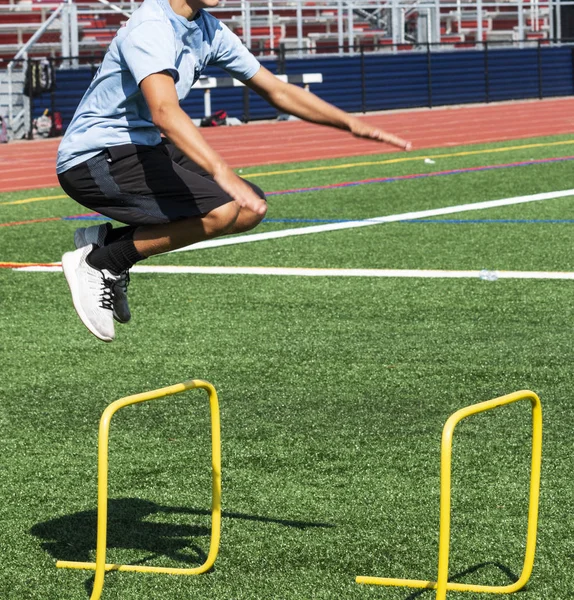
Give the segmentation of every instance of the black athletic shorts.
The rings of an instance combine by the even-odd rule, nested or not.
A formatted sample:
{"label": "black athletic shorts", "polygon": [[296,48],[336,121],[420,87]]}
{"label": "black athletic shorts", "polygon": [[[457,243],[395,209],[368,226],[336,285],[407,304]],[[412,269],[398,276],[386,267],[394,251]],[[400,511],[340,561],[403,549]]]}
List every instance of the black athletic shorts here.
{"label": "black athletic shorts", "polygon": [[[73,167],[58,175],[61,186],[68,195],[87,208],[128,225],[163,224],[186,218],[204,215],[216,208],[232,201],[231,197],[215,182],[213,177],[181,152],[171,143],[164,141],[155,147],[130,144],[110,147],[84,162]],[[261,188],[247,182],[261,198],[265,198]]]}

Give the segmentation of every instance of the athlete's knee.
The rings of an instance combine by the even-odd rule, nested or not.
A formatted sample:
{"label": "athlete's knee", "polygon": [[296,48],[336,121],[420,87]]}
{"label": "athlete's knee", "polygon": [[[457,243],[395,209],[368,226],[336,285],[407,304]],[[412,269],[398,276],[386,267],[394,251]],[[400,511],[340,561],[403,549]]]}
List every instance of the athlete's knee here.
{"label": "athlete's knee", "polygon": [[256,227],[264,218],[267,211],[267,206],[265,203],[263,214],[254,212],[250,209],[242,208],[238,216],[232,231],[235,233],[240,233],[248,231]]}
{"label": "athlete's knee", "polygon": [[241,228],[244,232],[252,229],[259,225],[264,218],[267,211],[267,205],[265,205],[265,211],[263,214],[259,213],[257,214],[249,211],[244,215],[242,214],[238,219],[238,225],[241,220]]}
{"label": "athlete's knee", "polygon": [[[262,212],[256,213],[251,212],[253,211],[249,211],[250,215],[250,217],[253,221],[255,225],[259,224],[265,217],[268,210],[268,205],[266,201],[263,202]],[[264,196],[262,199],[265,200]]]}
{"label": "athlete's knee", "polygon": [[238,203],[234,201],[231,201],[209,212],[202,218],[206,234],[210,237],[213,237],[224,234],[233,228],[240,212],[240,208]]}

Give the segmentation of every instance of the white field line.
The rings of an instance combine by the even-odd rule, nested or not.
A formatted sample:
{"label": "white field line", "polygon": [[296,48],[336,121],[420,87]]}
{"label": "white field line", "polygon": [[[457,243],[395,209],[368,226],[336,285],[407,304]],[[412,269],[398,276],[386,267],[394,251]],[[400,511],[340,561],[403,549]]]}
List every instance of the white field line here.
{"label": "white field line", "polygon": [[458,205],[434,209],[410,212],[372,218],[368,219],[295,228],[256,234],[250,234],[226,238],[220,238],[201,242],[172,251],[178,252],[203,249],[273,239],[355,228],[405,220],[419,219],[462,212],[473,211],[558,198],[574,196],[574,189],[568,190],[549,192],[503,199]]}
{"label": "white field line", "polygon": [[[373,269],[324,269],[257,267],[216,267],[194,266],[152,266],[136,265],[130,270],[135,273],[162,273],[223,274],[304,276],[383,277],[456,278],[525,279],[574,279],[574,273],[566,272],[512,271],[469,271]],[[441,208],[386,216],[370,219],[299,228],[206,241],[176,251],[213,247],[299,235],[354,228],[384,223],[478,210],[565,197],[574,196],[574,189],[565,190]],[[62,271],[59,263],[52,266],[31,266],[13,268],[17,271],[54,272]]]}
{"label": "white field line", "polygon": [[[272,276],[336,277],[369,277],[422,278],[483,278],[492,280],[501,279],[539,279],[574,280],[574,272],[505,271],[490,271],[466,270],[457,271],[443,270],[391,269],[323,269],[301,268],[253,267],[181,266],[150,266],[136,265],[129,272],[134,273],[183,274],[259,275]],[[61,265],[51,266],[32,266],[15,268],[14,271],[31,272],[61,272]]]}

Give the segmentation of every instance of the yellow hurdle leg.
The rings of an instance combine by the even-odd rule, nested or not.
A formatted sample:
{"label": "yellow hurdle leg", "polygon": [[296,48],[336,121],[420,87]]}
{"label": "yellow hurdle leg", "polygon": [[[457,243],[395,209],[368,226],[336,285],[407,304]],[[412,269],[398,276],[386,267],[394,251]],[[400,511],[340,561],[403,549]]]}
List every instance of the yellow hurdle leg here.
{"label": "yellow hurdle leg", "polygon": [[[219,407],[216,390],[210,383],[199,380],[192,380],[183,383],[119,399],[108,406],[102,414],[99,430],[98,457],[98,512],[96,562],[57,561],[56,566],[60,568],[85,569],[96,570],[93,590],[90,600],[99,600],[103,589],[105,572],[113,570],[184,575],[195,575],[208,571],[214,564],[219,549],[221,522],[221,452]],[[115,412],[123,407],[179,393],[193,388],[201,388],[206,390],[209,396],[211,419],[212,469],[212,516],[210,546],[206,561],[198,567],[190,568],[170,568],[147,566],[106,564],[108,492],[108,454],[110,421]]]}
{"label": "yellow hurdle leg", "polygon": [[[524,390],[464,408],[451,415],[444,426],[441,447],[441,489],[438,572],[437,581],[388,578],[360,576],[356,578],[356,583],[390,586],[436,589],[436,600],[445,600],[447,591],[467,591],[487,593],[507,594],[520,590],[527,583],[532,571],[535,553],[537,529],[540,485],[542,438],[542,412],[540,400],[534,392]],[[452,439],[455,426],[466,417],[512,403],[522,400],[530,400],[532,407],[532,453],[526,551],[522,572],[517,582],[504,586],[476,585],[448,582],[451,508],[451,469]]]}

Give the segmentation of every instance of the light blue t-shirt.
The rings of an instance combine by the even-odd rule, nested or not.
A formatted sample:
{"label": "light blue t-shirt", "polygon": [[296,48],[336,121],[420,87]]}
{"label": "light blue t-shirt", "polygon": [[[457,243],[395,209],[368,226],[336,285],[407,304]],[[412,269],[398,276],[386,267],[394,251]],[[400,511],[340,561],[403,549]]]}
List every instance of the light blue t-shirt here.
{"label": "light blue t-shirt", "polygon": [[245,47],[237,36],[222,23],[204,10],[200,10],[194,20],[189,21],[172,10],[168,0],[145,0],[114,38],[99,69],[80,103],[59,147],[56,172],[60,173],[99,153],[106,147],[124,144],[156,145],[161,142],[160,132],[154,125],[146,102],[138,86],[146,76],[168,70],[174,78],[179,101],[183,100],[206,67],[213,64],[220,67],[239,80],[246,81],[255,75],[260,67],[259,62]]}

